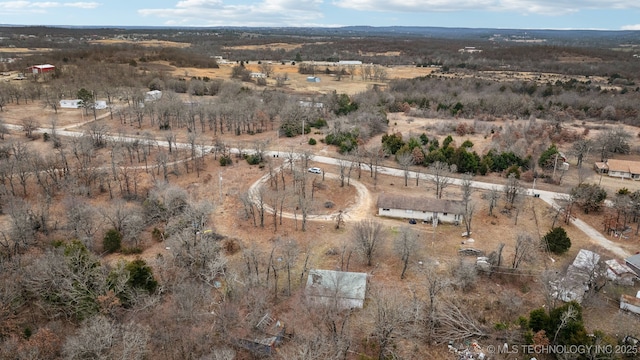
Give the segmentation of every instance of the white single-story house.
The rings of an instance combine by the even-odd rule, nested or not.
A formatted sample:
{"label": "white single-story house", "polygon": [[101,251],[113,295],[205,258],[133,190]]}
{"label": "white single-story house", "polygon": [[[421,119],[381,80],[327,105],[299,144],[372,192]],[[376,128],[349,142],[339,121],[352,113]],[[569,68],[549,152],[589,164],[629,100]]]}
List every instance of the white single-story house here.
{"label": "white single-story house", "polygon": [[596,172],[606,174],[611,177],[618,177],[624,179],[640,180],[640,162],[627,160],[608,159],[607,161],[603,162],[597,162],[593,165]]}
{"label": "white single-story house", "polygon": [[[73,99],[69,100],[60,100],[59,104],[60,108],[75,109],[81,108],[85,106],[83,106],[83,101],[79,99]],[[93,106],[98,110],[102,110],[107,108],[107,104],[106,101],[102,100],[98,100],[93,103]]]}
{"label": "white single-story house", "polygon": [[301,100],[299,101],[299,105],[300,107],[309,108],[320,108],[318,109],[324,108],[324,103],[319,102],[305,101]]}
{"label": "white single-story house", "polygon": [[312,269],[309,273],[305,289],[305,294],[310,300],[320,304],[329,305],[334,304],[341,309],[363,308],[366,293],[367,277],[366,273],[349,272],[326,270]]}
{"label": "white single-story house", "polygon": [[62,108],[77,109],[82,107],[83,102],[79,99],[74,99],[70,100],[60,100],[59,104],[61,109]]}
{"label": "white single-story house", "polygon": [[94,102],[94,108],[98,110],[102,110],[107,108],[108,107],[106,101],[103,100],[99,100]]}
{"label": "white single-story house", "polygon": [[589,250],[581,249],[576,256],[572,264],[570,264],[564,277],[552,286],[554,290],[554,297],[565,302],[575,301],[581,303],[586,292],[591,288],[593,279],[596,274],[596,268],[600,260],[600,255]]}
{"label": "white single-story house", "polygon": [[145,97],[144,101],[153,101],[161,99],[162,95],[162,91],[158,90],[153,90],[145,93]]}
{"label": "white single-story house", "polygon": [[251,74],[250,72],[250,77],[253,78],[265,78],[267,77],[266,74],[259,72],[252,72]]}
{"label": "white single-story house", "polygon": [[378,215],[383,216],[406,219],[413,219],[431,222],[434,220],[441,222],[458,224],[463,220],[464,212],[463,201],[439,199],[432,198],[381,193],[378,197],[377,205],[378,209]]}
{"label": "white single-story house", "polygon": [[341,60],[343,61],[338,61],[337,65],[341,66],[348,65],[362,65],[363,63],[362,61],[352,60]]}
{"label": "white single-story house", "polygon": [[457,50],[459,51],[457,52],[464,53],[480,53],[484,50],[478,49],[475,47],[466,47],[462,49]]}
{"label": "white single-story house", "polygon": [[315,76],[311,76],[307,77],[307,82],[320,82],[320,78]]}

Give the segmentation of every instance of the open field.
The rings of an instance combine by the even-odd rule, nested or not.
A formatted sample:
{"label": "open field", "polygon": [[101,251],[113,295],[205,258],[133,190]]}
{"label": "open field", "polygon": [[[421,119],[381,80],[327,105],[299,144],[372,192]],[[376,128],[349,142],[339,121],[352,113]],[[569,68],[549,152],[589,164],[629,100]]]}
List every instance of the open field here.
{"label": "open field", "polygon": [[93,40],[89,42],[92,44],[133,44],[148,47],[168,47],[185,48],[190,46],[190,44],[171,41],[159,40],[138,40],[136,41],[120,39],[105,39],[103,40]]}

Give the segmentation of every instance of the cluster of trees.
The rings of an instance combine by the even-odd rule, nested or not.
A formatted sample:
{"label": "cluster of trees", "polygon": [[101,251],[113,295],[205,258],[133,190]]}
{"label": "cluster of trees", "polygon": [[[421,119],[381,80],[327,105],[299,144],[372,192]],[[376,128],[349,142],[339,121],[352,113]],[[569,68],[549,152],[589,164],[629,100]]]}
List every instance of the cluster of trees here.
{"label": "cluster of trees", "polygon": [[402,109],[404,103],[416,108],[410,112],[412,116],[436,117],[449,118],[453,117],[472,118],[482,114],[495,117],[516,118],[526,119],[532,116],[543,119],[558,121],[571,118],[588,121],[616,120],[631,124],[638,124],[638,113],[637,100],[640,95],[635,88],[617,93],[613,90],[603,90],[600,86],[588,83],[577,86],[575,82],[571,82],[572,86],[568,86],[560,81],[543,87],[533,81],[519,80],[506,80],[472,79],[464,77],[452,77],[442,78],[434,75],[424,77],[391,81],[388,90],[394,101],[387,105],[390,110]]}
{"label": "cluster of trees", "polygon": [[401,133],[383,135],[382,140],[383,147],[388,154],[394,155],[397,161],[401,164],[409,160],[411,164],[425,166],[427,167],[436,162],[440,162],[455,166],[457,172],[485,175],[490,172],[502,172],[507,170],[507,176],[513,171],[519,179],[521,169],[525,170],[529,169],[531,160],[530,156],[524,159],[510,151],[498,153],[492,149],[481,157],[476,151],[471,151],[474,145],[471,141],[466,140],[456,148],[453,138],[450,134],[440,143],[436,136],[431,139],[424,133],[417,138],[412,136],[408,141],[404,141]]}

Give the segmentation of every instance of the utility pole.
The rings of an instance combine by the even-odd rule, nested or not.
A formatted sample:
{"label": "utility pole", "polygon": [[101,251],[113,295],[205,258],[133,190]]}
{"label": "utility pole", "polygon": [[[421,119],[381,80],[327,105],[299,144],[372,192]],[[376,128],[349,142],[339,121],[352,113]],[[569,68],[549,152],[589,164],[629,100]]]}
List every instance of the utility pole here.
{"label": "utility pole", "polygon": [[223,179],[220,171],[219,173],[219,201],[221,205],[222,203],[222,183]]}
{"label": "utility pole", "polygon": [[552,179],[555,179],[555,174],[557,166],[558,156],[559,156],[559,152],[557,152],[555,157],[553,173],[552,175]]}

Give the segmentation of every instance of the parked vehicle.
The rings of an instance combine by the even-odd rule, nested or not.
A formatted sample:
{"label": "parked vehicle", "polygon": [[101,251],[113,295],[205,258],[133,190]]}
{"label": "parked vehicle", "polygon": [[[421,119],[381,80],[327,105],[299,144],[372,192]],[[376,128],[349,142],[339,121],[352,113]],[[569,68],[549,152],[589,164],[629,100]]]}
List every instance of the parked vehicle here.
{"label": "parked vehicle", "polygon": [[311,167],[313,168],[309,168],[308,170],[310,173],[321,174],[322,172],[321,168],[317,167]]}

